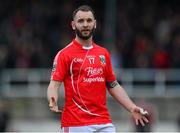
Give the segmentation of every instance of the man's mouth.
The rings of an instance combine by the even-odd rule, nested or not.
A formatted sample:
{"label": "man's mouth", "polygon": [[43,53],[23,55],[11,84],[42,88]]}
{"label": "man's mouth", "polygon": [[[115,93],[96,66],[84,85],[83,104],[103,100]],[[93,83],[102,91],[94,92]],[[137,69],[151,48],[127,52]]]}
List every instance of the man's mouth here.
{"label": "man's mouth", "polygon": [[91,30],[86,29],[84,30],[81,31],[83,32],[89,32]]}
{"label": "man's mouth", "polygon": [[90,33],[90,30],[82,30],[82,34],[86,35]]}

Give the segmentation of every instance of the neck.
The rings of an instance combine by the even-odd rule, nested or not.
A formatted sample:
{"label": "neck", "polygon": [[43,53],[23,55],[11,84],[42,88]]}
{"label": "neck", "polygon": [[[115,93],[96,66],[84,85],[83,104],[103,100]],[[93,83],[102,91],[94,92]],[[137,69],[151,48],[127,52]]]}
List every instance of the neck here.
{"label": "neck", "polygon": [[75,40],[83,46],[87,47],[92,46],[92,37],[88,38],[90,39],[84,40],[82,39],[77,36],[76,36]]}

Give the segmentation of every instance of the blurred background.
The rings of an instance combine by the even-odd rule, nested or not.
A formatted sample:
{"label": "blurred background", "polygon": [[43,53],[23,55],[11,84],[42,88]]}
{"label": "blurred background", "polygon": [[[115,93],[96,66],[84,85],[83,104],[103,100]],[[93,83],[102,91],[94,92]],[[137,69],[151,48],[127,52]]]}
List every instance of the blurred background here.
{"label": "blurred background", "polygon": [[[150,122],[146,127],[136,127],[132,119],[127,111],[123,107],[118,105],[108,94],[107,99],[107,104],[116,127],[118,131],[150,131],[154,132],[161,131],[169,131],[171,132],[180,131],[180,9],[180,0],[84,0],[12,0],[0,1],[0,131],[61,131],[59,120],[60,114],[55,114],[49,111],[48,104],[46,97],[46,92],[50,77],[53,60],[56,53],[68,44],[74,37],[74,33],[71,28],[72,13],[74,9],[83,4],[88,4],[95,10],[97,22],[97,28],[94,37],[95,42],[108,49],[111,54],[112,63],[119,83],[125,88],[128,94],[139,106],[143,107],[149,111],[151,115],[149,116]],[[63,107],[64,101],[64,90],[61,86],[60,95],[59,106]]]}

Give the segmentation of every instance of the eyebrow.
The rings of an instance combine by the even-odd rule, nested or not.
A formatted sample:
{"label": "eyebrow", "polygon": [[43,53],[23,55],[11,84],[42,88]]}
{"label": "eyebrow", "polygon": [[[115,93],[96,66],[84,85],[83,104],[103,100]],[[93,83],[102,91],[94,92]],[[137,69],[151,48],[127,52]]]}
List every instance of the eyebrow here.
{"label": "eyebrow", "polygon": [[87,20],[90,21],[88,20],[93,20],[93,18],[78,18],[77,21]]}

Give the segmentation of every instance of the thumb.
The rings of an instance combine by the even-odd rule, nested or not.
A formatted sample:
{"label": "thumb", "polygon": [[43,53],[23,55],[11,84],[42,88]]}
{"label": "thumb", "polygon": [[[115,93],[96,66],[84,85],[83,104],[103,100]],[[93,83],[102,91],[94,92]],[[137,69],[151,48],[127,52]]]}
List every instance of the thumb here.
{"label": "thumb", "polygon": [[52,107],[57,105],[57,103],[54,97],[51,97],[50,99],[49,106]]}
{"label": "thumb", "polygon": [[147,111],[140,107],[136,108],[135,107],[135,111],[143,115],[147,115],[149,113]]}

